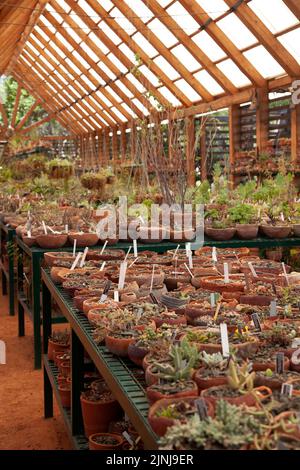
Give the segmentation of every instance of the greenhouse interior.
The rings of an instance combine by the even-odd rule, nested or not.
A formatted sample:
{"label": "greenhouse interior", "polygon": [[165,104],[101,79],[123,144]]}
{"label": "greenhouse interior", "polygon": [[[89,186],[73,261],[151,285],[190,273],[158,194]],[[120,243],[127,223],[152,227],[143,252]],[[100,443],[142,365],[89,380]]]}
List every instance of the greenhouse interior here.
{"label": "greenhouse interior", "polygon": [[0,416],[0,450],[86,451],[89,456],[91,450],[108,451],[105,455],[146,455],[146,451],[171,452],[214,450],[249,451],[300,450],[300,0],[0,0]]}

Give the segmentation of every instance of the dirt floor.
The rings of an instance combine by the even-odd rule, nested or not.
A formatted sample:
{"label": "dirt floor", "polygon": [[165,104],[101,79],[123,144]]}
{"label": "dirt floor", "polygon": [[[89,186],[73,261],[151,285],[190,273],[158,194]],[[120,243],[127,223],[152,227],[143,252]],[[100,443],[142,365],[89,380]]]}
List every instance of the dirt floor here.
{"label": "dirt floor", "polygon": [[0,339],[5,341],[7,350],[6,365],[0,365],[0,450],[49,450],[72,449],[64,427],[63,421],[55,404],[54,417],[46,420],[43,417],[43,374],[41,370],[35,371],[33,367],[33,348],[32,325],[30,320],[26,318],[26,336],[22,338],[17,337],[17,315],[11,318],[8,314],[7,297],[3,298],[0,293]]}

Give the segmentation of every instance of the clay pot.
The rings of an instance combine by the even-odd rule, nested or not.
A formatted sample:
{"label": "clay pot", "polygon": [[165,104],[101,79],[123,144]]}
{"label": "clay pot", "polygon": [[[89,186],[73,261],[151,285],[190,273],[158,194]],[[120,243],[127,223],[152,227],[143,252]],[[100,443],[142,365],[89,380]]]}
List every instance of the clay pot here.
{"label": "clay pot", "polygon": [[126,302],[131,303],[129,302],[134,302],[137,298],[136,294],[133,292],[127,292],[122,294],[121,295],[121,300],[122,302]]}
{"label": "clay pot", "polygon": [[294,237],[300,237],[300,224],[294,224],[293,226],[292,224],[293,233]]}
{"label": "clay pot", "polygon": [[243,304],[253,305],[260,306],[269,306],[272,300],[273,300],[277,297],[274,296],[262,295],[242,295],[240,298],[240,303]]}
{"label": "clay pot", "polygon": [[108,334],[105,338],[105,344],[107,348],[111,353],[121,357],[127,357],[128,355],[128,348],[130,344],[134,341],[134,337],[126,338],[116,338]]}
{"label": "clay pot", "polygon": [[56,353],[61,352],[67,352],[70,348],[70,346],[68,345],[63,345],[56,342],[53,342],[49,337],[48,342],[48,359],[52,361],[54,360],[54,350]]}
{"label": "clay pot", "polygon": [[235,236],[236,230],[235,228],[229,228],[217,229],[210,227],[205,227],[205,234],[210,238],[214,240],[221,241],[226,241],[231,239]]}
{"label": "clay pot", "polygon": [[[237,406],[244,404],[249,407],[256,406],[257,402],[256,397],[260,399],[264,399],[272,395],[272,391],[269,387],[262,386],[254,388],[252,392],[245,393],[235,397],[226,396],[226,391],[230,389],[225,385],[221,385],[213,387],[209,389],[205,389],[200,392],[200,396],[206,399],[212,403],[215,408],[217,401],[221,399],[226,401]],[[221,397],[214,397],[208,393],[213,390],[223,390],[225,394]],[[254,396],[254,391],[256,396]]]}
{"label": "clay pot", "polygon": [[32,247],[34,244],[35,246],[36,241],[36,237],[34,236],[29,237],[26,235],[22,235],[22,240],[27,246]]}
{"label": "clay pot", "polygon": [[282,247],[278,247],[276,248],[270,249],[266,249],[265,255],[267,259],[274,261],[279,262],[282,260],[283,254],[283,249]]}
{"label": "clay pot", "polygon": [[122,411],[118,402],[114,399],[104,402],[96,402],[88,400],[81,396],[80,398],[83,418],[85,434],[88,438],[92,434],[99,432],[104,432],[108,430],[109,423],[113,420],[117,420],[121,415]]}
{"label": "clay pot", "polygon": [[292,229],[291,226],[286,226],[284,225],[280,226],[262,225],[261,224],[260,229],[264,235],[268,237],[273,239],[276,238],[281,239],[289,237]]}
{"label": "clay pot", "polygon": [[196,371],[193,377],[193,379],[197,384],[199,391],[204,390],[208,388],[219,386],[227,384],[227,379],[225,375],[223,376],[219,376],[213,377],[215,376],[205,377],[203,375],[203,368],[201,368]]}
{"label": "clay pot", "polygon": [[63,407],[70,408],[71,404],[71,394],[70,385],[66,383],[62,383],[58,385],[58,390],[60,395],[61,401]]}
{"label": "clay pot", "polygon": [[[185,402],[186,403],[193,404],[197,398],[191,397],[187,397],[185,398],[176,398],[162,399],[155,402],[150,408],[148,415],[148,420],[151,427],[155,433],[159,436],[164,436],[166,432],[169,427],[175,424],[175,420],[173,419],[161,416],[156,416],[157,412],[162,409],[167,407],[173,404]],[[206,401],[208,416],[214,416],[214,410],[212,404],[208,401]],[[182,419],[178,418],[180,422],[185,422],[186,420],[183,414]]]}
{"label": "clay pot", "polygon": [[172,316],[168,317],[167,314],[162,315],[164,316],[156,317],[154,319],[155,323],[157,328],[161,327],[163,324],[174,325],[186,325],[187,323],[186,317],[183,315]]}
{"label": "clay pot", "polygon": [[187,324],[197,326],[197,320],[201,320],[201,316],[212,315],[214,314],[214,309],[210,307],[206,308],[203,307],[202,304],[197,304],[197,302],[195,302],[188,304],[185,308],[185,316],[187,320]]}
{"label": "clay pot", "polygon": [[147,398],[150,404],[152,404],[157,401],[164,398],[171,398],[192,397],[197,397],[198,395],[198,391],[197,384],[193,381],[186,381],[186,385],[190,384],[190,387],[187,386],[187,389],[170,395],[166,394],[163,393],[158,390],[152,389],[153,385],[148,387],[147,386],[146,392]]}
{"label": "clay pot", "polygon": [[101,255],[101,248],[100,251],[96,250],[90,250],[87,254],[86,259],[89,260],[103,261],[118,260],[124,259],[125,255],[125,251],[123,250],[117,249],[113,249],[109,250],[105,249],[103,253]]}
{"label": "clay pot", "polygon": [[137,366],[142,367],[143,361],[144,358],[149,351],[149,349],[144,348],[136,346],[136,341],[134,341],[129,344],[128,349],[128,355],[130,360],[137,365]]}
{"label": "clay pot", "polygon": [[256,224],[237,224],[236,227],[236,233],[239,238],[248,240],[256,238],[258,234],[259,226]]}
{"label": "clay pot", "polygon": [[187,242],[189,242],[195,239],[195,232],[193,229],[189,229],[179,230],[171,229],[169,232],[170,241],[178,243]]}
{"label": "clay pot", "polygon": [[61,248],[65,245],[68,239],[68,235],[66,234],[42,234],[36,236],[36,241],[38,245],[42,248],[51,248],[49,249]]}
{"label": "clay pot", "polygon": [[[268,361],[263,363],[261,362],[256,362],[254,357],[254,360],[252,364],[252,367],[253,371],[264,371],[268,369],[275,371],[276,369],[276,359],[272,359]],[[289,370],[290,366],[290,361],[288,357],[286,356],[284,356],[284,369],[285,371]]]}
{"label": "clay pot", "polygon": [[48,252],[44,253],[44,259],[47,266],[52,267],[56,261],[74,261],[75,258],[73,258],[72,254],[67,253],[55,252]]}
{"label": "clay pot", "polygon": [[92,310],[101,310],[109,308],[113,306],[116,306],[117,304],[110,300],[110,302],[105,302],[101,303],[99,302],[100,298],[98,297],[90,297],[83,301],[83,313],[88,316],[89,311]]}
{"label": "clay pot", "polygon": [[[104,451],[115,450],[121,450],[124,443],[124,439],[121,435],[112,433],[96,433],[89,436],[89,450]],[[110,444],[101,444],[96,442],[97,437],[112,438],[116,440],[118,442],[114,445]]]}
{"label": "clay pot", "polygon": [[73,246],[74,240],[77,240],[77,247],[86,247],[93,246],[97,244],[99,239],[97,234],[95,233],[87,233],[73,232],[69,232],[68,236],[69,240]]}
{"label": "clay pot", "polygon": [[61,374],[65,377],[69,377],[70,375],[71,370],[71,366],[70,361],[66,361],[68,360],[61,362],[60,365]]}
{"label": "clay pot", "polygon": [[[245,288],[244,284],[242,280],[241,276],[232,275],[228,283],[223,282],[219,283],[215,282],[224,279],[217,276],[210,276],[206,278],[200,279],[200,284],[201,288],[214,292],[222,293],[223,292],[243,292]],[[230,282],[230,280],[234,281],[236,282]]]}
{"label": "clay pot", "polygon": [[167,234],[166,230],[162,227],[146,227],[140,226],[139,229],[140,242],[143,243],[160,243],[165,238]]}

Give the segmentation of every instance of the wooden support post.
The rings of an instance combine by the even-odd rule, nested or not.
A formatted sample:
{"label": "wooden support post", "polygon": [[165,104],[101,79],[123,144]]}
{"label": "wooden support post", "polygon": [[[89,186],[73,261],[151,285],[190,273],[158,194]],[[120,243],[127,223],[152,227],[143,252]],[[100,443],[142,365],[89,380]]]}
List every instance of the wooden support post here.
{"label": "wooden support post", "polygon": [[103,146],[104,142],[103,135],[103,131],[101,130],[99,131],[98,132],[98,167],[100,167],[100,169],[103,165],[104,154],[103,153]]}
{"label": "wooden support post", "polygon": [[112,135],[112,150],[113,164],[114,168],[116,166],[119,159],[118,139],[117,129],[116,127],[112,129],[113,134]]}
{"label": "wooden support post", "polygon": [[124,162],[125,162],[126,158],[126,149],[127,145],[126,132],[126,127],[127,126],[123,125],[121,127],[121,132],[120,145],[121,161]]}
{"label": "wooden support post", "polygon": [[136,128],[134,123],[133,121],[131,128],[131,133],[130,137],[131,141],[131,160],[133,164],[136,160],[136,147],[137,149],[136,142]]}
{"label": "wooden support post", "polygon": [[269,118],[268,120],[269,112],[269,105],[268,90],[265,88],[257,88],[256,91],[256,141],[257,149],[258,153],[264,152],[267,146],[268,137],[269,133]]}
{"label": "wooden support post", "polygon": [[207,178],[207,167],[206,138],[206,123],[202,128],[200,139],[200,145],[201,165],[201,181],[205,181]]}
{"label": "wooden support post", "polygon": [[300,162],[300,104],[296,105],[294,105],[294,106],[291,110],[291,164],[295,164]]}
{"label": "wooden support post", "polygon": [[229,178],[230,182],[234,187],[234,180],[235,182],[234,174],[235,156],[237,151],[240,146],[240,106],[236,104],[229,107],[229,173],[230,171]]}
{"label": "wooden support post", "polygon": [[103,166],[107,166],[109,163],[109,151],[110,137],[109,135],[110,129],[105,127],[103,135],[104,139],[104,145],[103,147],[104,151]]}
{"label": "wooden support post", "polygon": [[186,153],[187,175],[187,180],[188,186],[195,186],[195,130],[194,117],[186,118]]}

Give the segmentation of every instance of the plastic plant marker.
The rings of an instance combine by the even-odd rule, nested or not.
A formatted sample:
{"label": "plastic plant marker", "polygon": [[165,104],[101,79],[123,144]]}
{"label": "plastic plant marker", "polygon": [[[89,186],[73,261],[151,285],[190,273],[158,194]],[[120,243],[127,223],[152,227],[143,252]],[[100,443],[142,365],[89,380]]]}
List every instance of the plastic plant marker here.
{"label": "plastic plant marker", "polygon": [[125,431],[122,434],[123,436],[131,446],[134,446],[134,442],[131,437],[128,433],[129,432]]}
{"label": "plastic plant marker", "polygon": [[42,221],[42,224],[44,232],[47,236],[47,233],[48,235],[47,228],[44,221]]}
{"label": "plastic plant marker", "polygon": [[292,397],[293,389],[293,385],[288,383],[283,383],[281,387],[281,395],[287,396],[288,397]]}
{"label": "plastic plant marker", "polygon": [[278,374],[282,374],[284,371],[284,357],[285,359],[284,353],[280,352],[279,351],[276,355],[276,373]]}
{"label": "plastic plant marker", "polygon": [[106,260],[105,262],[104,260],[100,268],[100,271],[104,271],[103,270],[106,264]]}
{"label": "plastic plant marker", "polygon": [[285,266],[285,263],[283,262],[282,263],[281,262],[283,271],[286,281],[287,285],[289,286],[289,281]]}
{"label": "plastic plant marker", "polygon": [[216,307],[216,310],[214,315],[213,320],[216,321],[221,307],[221,303],[219,302]]}
{"label": "plastic plant marker", "polygon": [[190,269],[193,269],[193,262],[192,257],[192,253],[191,250],[188,254],[188,258],[189,266]]}
{"label": "plastic plant marker", "polygon": [[153,288],[154,274],[155,268],[155,264],[153,264],[152,271],[151,281],[150,288],[150,292],[152,292]]}
{"label": "plastic plant marker", "polygon": [[31,238],[31,230],[28,230],[27,233],[28,238]]}
{"label": "plastic plant marker", "polygon": [[137,240],[135,238],[133,241],[133,245],[134,257],[137,258],[138,256],[137,244]]}
{"label": "plastic plant marker", "polygon": [[274,301],[271,301],[270,306],[270,317],[278,316],[277,315],[277,304],[276,300],[272,300]]}
{"label": "plastic plant marker", "polygon": [[180,247],[180,244],[178,244],[175,250],[173,255],[173,259],[175,259],[177,255],[178,251]]}
{"label": "plastic plant marker", "polygon": [[68,231],[68,224],[66,224],[65,227],[65,233],[68,233],[69,229]]}
{"label": "plastic plant marker", "polygon": [[191,244],[192,243],[188,242],[185,244],[186,251],[186,255],[188,258],[189,254],[190,252],[191,254]]}
{"label": "plastic plant marker", "polygon": [[248,265],[253,276],[253,277],[257,278],[258,276],[252,264],[252,262],[248,262]]}
{"label": "plastic plant marker", "polygon": [[135,258],[133,262],[129,265],[129,268],[131,268],[139,258],[138,256],[137,258]]}
{"label": "plastic plant marker", "polygon": [[229,268],[228,263],[224,263],[224,281],[225,283],[229,283]]}
{"label": "plastic plant marker", "polygon": [[108,280],[105,285],[103,291],[103,292],[100,298],[100,303],[102,303],[107,299],[109,290],[111,286],[112,282],[113,281]]}
{"label": "plastic plant marker", "polygon": [[119,302],[119,294],[118,290],[115,290],[114,293],[114,300],[115,302]]}
{"label": "plastic plant marker", "polygon": [[217,261],[217,252],[216,247],[212,247],[212,260],[215,264]]}
{"label": "plastic plant marker", "polygon": [[258,331],[262,331],[261,325],[258,314],[257,313],[253,313],[252,315],[251,313],[251,317],[254,324],[256,330]]}
{"label": "plastic plant marker", "polygon": [[228,357],[230,356],[229,347],[228,332],[226,323],[221,323],[220,326],[221,339],[222,349],[222,353],[223,357]]}
{"label": "plastic plant marker", "polygon": [[118,286],[118,290],[119,290],[124,288],[125,280],[127,268],[127,261],[123,261],[120,266],[119,281]]}
{"label": "plastic plant marker", "polygon": [[193,279],[194,276],[190,269],[185,262],[184,265],[186,269]]}
{"label": "plastic plant marker", "polygon": [[[291,357],[291,363],[294,365],[299,365],[300,363],[300,349],[298,346],[298,350],[297,348],[293,353]],[[292,346],[293,348],[293,343]]]}
{"label": "plastic plant marker", "polygon": [[195,402],[199,416],[200,420],[204,420],[207,419],[208,416],[208,412],[206,404],[204,399],[202,398],[200,398],[195,401]]}
{"label": "plastic plant marker", "polygon": [[215,294],[213,293],[210,294],[210,299],[211,307],[215,307],[216,303]]}
{"label": "plastic plant marker", "polygon": [[73,246],[73,256],[75,259],[76,253],[77,239],[74,239]]}
{"label": "plastic plant marker", "polygon": [[87,246],[84,250],[80,263],[80,267],[82,268],[84,266],[87,253],[88,253],[89,248]]}
{"label": "plastic plant marker", "polygon": [[106,240],[100,252],[100,255],[102,255],[107,245],[108,241],[109,240]]}
{"label": "plastic plant marker", "polygon": [[127,261],[127,259],[132,248],[132,247],[131,245],[128,249],[128,250],[125,257],[124,261]]}
{"label": "plastic plant marker", "polygon": [[82,254],[83,253],[79,252],[76,257],[70,269],[73,270],[75,269],[82,255]]}

